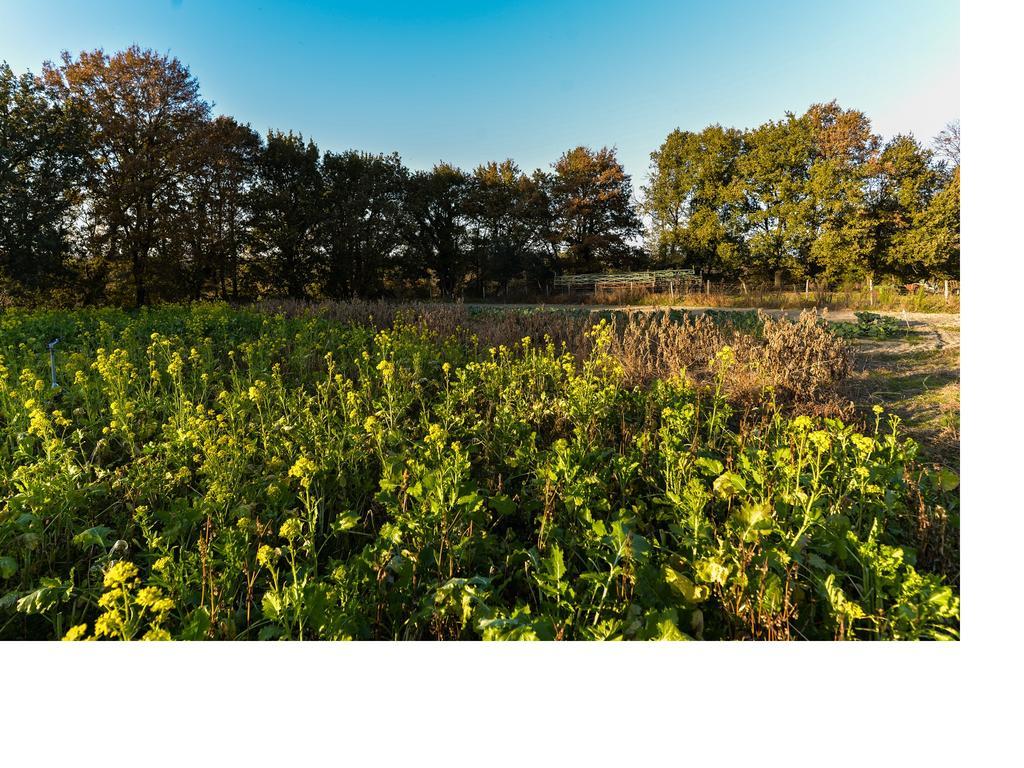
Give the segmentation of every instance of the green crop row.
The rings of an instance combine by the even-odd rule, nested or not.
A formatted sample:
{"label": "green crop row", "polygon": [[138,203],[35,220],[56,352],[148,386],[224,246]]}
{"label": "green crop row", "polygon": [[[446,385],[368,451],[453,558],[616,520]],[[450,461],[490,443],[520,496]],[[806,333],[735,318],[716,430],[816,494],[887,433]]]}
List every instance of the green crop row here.
{"label": "green crop row", "polygon": [[[150,310],[5,313],[0,324],[0,638],[227,639],[906,639],[959,637],[959,599],[928,531],[958,531],[957,477],[946,470],[921,467],[895,419],[879,412],[866,435],[836,420],[788,416],[766,403],[756,419],[734,412],[719,385],[695,385],[682,376],[629,387],[609,349],[610,325],[592,329],[593,352],[583,360],[538,338],[487,350],[401,320],[385,330],[313,317],[293,318],[214,305]],[[723,346],[714,363],[723,378],[733,362],[732,349]],[[47,343],[55,338],[57,387],[51,387]]]}

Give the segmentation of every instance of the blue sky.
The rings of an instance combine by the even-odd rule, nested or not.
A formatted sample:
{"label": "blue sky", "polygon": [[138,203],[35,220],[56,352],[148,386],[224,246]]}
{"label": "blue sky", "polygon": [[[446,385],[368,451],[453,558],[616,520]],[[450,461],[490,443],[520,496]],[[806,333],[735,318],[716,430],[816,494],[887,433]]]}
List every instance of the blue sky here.
{"label": "blue sky", "polygon": [[230,114],[263,132],[268,128],[293,129],[315,139],[323,150],[398,151],[410,167],[425,168],[442,159],[466,168],[511,156],[526,170],[548,166],[563,150],[579,144],[614,146],[637,184],[642,183],[651,153],[674,127],[697,130],[713,122],[745,128],[831,98],[866,112],[881,135],[910,132],[927,141],[959,113],[959,8],[956,2],[898,0],[845,2],[668,2],[637,0],[627,2],[310,2],[162,0],[0,1],[0,56],[18,70],[39,71],[42,60],[59,58],[60,51],[102,47],[110,53],[133,42],[175,55],[188,65],[217,112]]}

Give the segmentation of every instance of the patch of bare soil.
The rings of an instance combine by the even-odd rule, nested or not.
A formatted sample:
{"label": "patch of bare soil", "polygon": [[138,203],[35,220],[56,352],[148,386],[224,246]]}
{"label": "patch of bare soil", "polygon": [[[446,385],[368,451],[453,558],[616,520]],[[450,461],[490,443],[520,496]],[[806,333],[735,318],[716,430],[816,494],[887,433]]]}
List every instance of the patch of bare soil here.
{"label": "patch of bare soil", "polygon": [[900,417],[906,432],[920,444],[923,460],[959,470],[960,460],[959,438],[960,386],[960,344],[959,317],[955,315],[915,315],[907,318],[908,330],[903,336],[885,340],[855,341],[851,374],[844,386],[844,392],[856,405],[859,412],[866,418],[875,404]]}

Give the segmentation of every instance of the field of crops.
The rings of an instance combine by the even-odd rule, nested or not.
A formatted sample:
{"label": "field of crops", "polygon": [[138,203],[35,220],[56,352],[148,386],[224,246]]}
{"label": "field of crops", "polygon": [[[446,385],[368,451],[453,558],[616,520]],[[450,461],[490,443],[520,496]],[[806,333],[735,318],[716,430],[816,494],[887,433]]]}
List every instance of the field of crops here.
{"label": "field of crops", "polygon": [[[822,391],[844,372],[843,341],[813,322],[770,321],[747,329],[665,317],[602,321],[475,318],[395,312],[389,316],[200,305],[142,310],[8,311],[0,320],[0,639],[956,639],[959,633],[957,476],[917,461],[917,447],[880,408],[866,424],[844,425]],[[55,339],[56,386],[52,386],[47,343]]]}

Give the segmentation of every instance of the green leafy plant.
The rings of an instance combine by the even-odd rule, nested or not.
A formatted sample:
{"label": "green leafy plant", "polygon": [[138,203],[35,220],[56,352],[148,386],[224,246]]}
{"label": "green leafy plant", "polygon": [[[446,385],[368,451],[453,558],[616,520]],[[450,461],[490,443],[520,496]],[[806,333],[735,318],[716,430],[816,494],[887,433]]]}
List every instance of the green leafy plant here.
{"label": "green leafy plant", "polygon": [[[739,330],[724,338],[703,325],[658,331],[682,350],[689,339],[710,345],[702,377],[657,362],[657,375],[634,376],[646,342],[610,317],[578,339],[525,338],[488,345],[455,327],[443,333],[411,317],[395,316],[386,328],[332,318],[200,305],[126,313],[110,310],[7,312],[0,323],[0,638],[134,639],[802,639],[951,639],[959,636],[959,600],[934,532],[958,525],[957,476],[919,466],[916,445],[902,437],[898,420],[881,415],[865,433],[835,419],[792,416],[769,391],[753,402],[733,400],[737,370],[790,381],[794,392],[811,392],[810,378],[845,365],[839,342],[814,325],[763,321],[755,342]],[[49,387],[45,340],[62,336],[57,389]]]}

